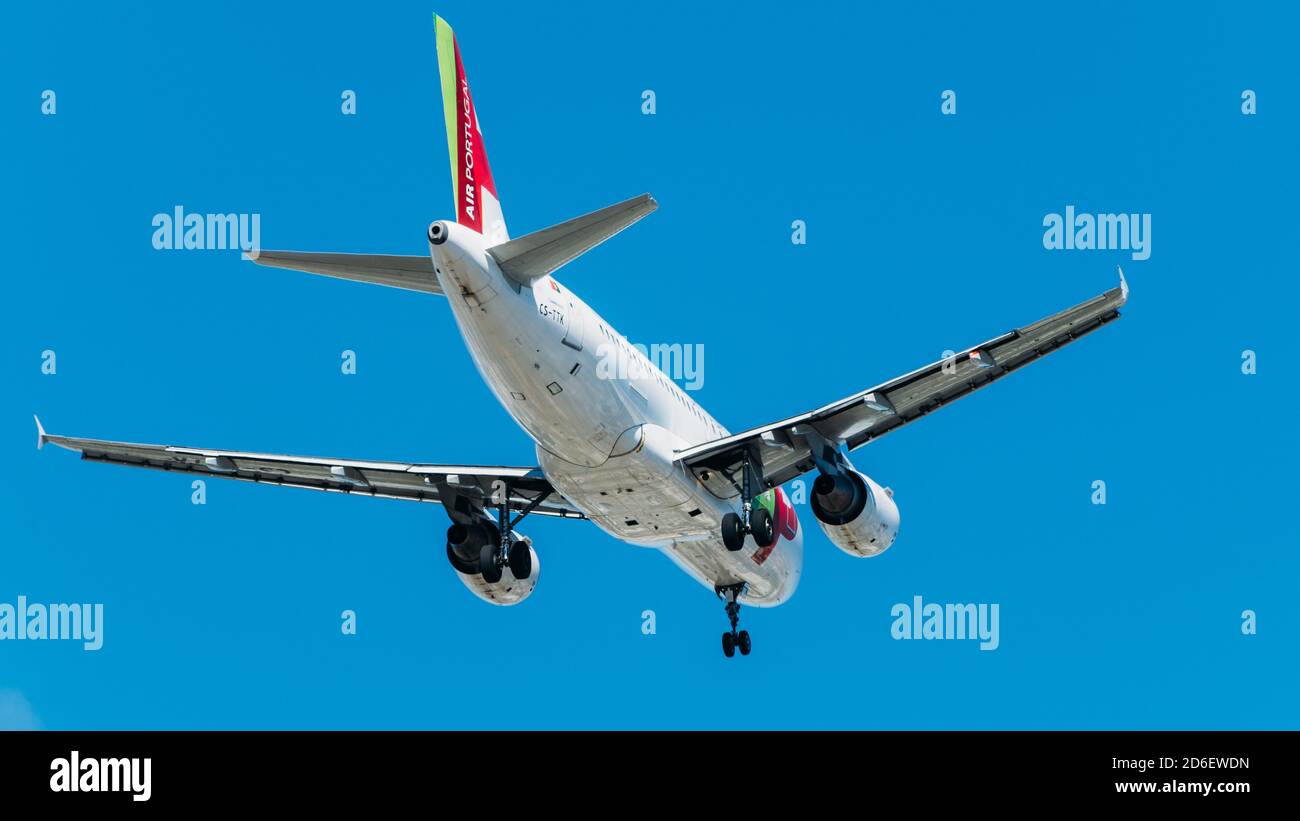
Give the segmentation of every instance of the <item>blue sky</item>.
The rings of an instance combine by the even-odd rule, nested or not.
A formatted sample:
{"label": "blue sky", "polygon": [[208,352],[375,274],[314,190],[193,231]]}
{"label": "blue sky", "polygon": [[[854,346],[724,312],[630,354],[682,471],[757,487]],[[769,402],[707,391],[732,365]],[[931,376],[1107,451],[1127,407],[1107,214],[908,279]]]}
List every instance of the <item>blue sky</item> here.
{"label": "blue sky", "polygon": [[[1295,13],[1223,3],[1179,10],[1101,2],[1087,8],[756,4],[742,13],[690,4],[619,10],[600,4],[446,4],[127,8],[33,4],[10,10],[0,53],[9,193],[0,202],[9,260],[2,311],[0,601],[103,602],[105,647],[89,653],[73,642],[0,642],[0,720],[49,728],[1297,728],[1294,382],[1296,128]],[[545,568],[536,595],[515,609],[478,602],[453,577],[442,550],[446,519],[439,507],[210,481],[206,506],[192,506],[187,477],[81,463],[64,450],[34,451],[33,410],[52,432],[160,443],[425,462],[534,464],[533,446],[482,385],[439,298],[253,267],[228,251],[154,251],[150,221],[160,211],[259,212],[265,247],[423,254],[427,222],[452,214],[431,11],[457,29],[504,211],[516,236],[648,190],[660,211],[561,272],[561,278],[633,341],[703,343],[707,354],[700,402],[733,431],[817,406],[1102,292],[1123,263],[1133,290],[1123,320],[976,395],[854,453],[855,464],[894,491],[903,517],[899,541],[878,559],[853,560],[808,526],[804,582],[788,605],[743,613],[755,654],[727,662],[718,651],[722,606],[657,552],[619,544],[585,523],[528,520]],[[972,641],[892,641],[890,607],[918,595],[927,601],[999,603],[1001,647],[982,653]],[[1042,218],[1065,210],[1152,214],[1152,252],[1044,250]],[[340,375],[341,350],[357,351],[358,374]],[[341,90],[357,91],[357,115],[340,114]],[[339,613],[358,613],[358,635],[341,635]],[[1241,374],[1242,350],[1258,352],[1258,375]],[[940,114],[942,90],[957,91],[957,115]],[[1240,113],[1242,90],[1257,92],[1258,115]],[[790,243],[792,220],[807,221],[807,245]],[[57,114],[41,115],[41,90],[57,92]],[[1245,609],[1258,613],[1258,635],[1241,634]],[[657,92],[657,114],[641,114],[642,90]],[[58,374],[41,375],[44,349],[56,351]],[[1090,504],[1095,479],[1107,482],[1107,505]],[[657,612],[657,634],[641,634],[644,609]]]}

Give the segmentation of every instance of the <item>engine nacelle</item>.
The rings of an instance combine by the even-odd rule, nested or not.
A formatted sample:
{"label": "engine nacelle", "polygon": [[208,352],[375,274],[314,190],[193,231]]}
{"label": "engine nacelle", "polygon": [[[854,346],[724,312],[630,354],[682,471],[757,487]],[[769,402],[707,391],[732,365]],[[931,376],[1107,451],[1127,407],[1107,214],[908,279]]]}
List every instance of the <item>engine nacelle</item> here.
{"label": "engine nacelle", "polygon": [[508,563],[501,568],[501,578],[495,582],[488,582],[478,568],[478,553],[485,544],[495,544],[500,532],[492,522],[486,521],[475,525],[453,524],[448,531],[447,556],[460,580],[475,596],[492,604],[506,606],[517,604],[527,598],[534,591],[540,572],[540,560],[527,537],[514,532],[509,535],[512,547],[521,543],[529,552],[531,568],[527,578],[520,579],[515,576]]}
{"label": "engine nacelle", "polygon": [[899,512],[891,493],[860,472],[850,469],[836,476],[821,473],[814,483],[811,496],[811,506],[820,526],[829,539],[844,552],[859,557],[875,556],[890,547],[896,538],[900,521]]}

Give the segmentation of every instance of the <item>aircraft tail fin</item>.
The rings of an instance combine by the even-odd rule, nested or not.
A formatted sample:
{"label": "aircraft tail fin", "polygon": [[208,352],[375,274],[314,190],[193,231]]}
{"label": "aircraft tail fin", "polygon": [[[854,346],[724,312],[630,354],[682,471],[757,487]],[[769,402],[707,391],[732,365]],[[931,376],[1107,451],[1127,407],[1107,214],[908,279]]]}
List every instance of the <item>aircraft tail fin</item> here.
{"label": "aircraft tail fin", "polygon": [[458,223],[482,234],[490,245],[508,241],[509,237],[499,199],[489,166],[476,108],[473,102],[458,45],[453,30],[441,17],[434,15],[440,79],[444,114],[450,157],[452,183]]}

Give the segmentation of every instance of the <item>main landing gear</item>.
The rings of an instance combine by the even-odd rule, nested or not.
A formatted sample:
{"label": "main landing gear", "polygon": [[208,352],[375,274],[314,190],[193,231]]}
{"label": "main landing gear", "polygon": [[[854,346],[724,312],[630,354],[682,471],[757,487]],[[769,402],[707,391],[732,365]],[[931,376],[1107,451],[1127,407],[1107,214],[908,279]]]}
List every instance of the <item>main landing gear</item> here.
{"label": "main landing gear", "polygon": [[499,582],[503,575],[503,568],[508,566],[516,579],[523,580],[530,577],[532,570],[532,559],[527,543],[523,541],[517,541],[508,545],[508,535],[500,545],[490,542],[481,547],[479,559],[479,570],[485,581],[492,583]]}
{"label": "main landing gear", "polygon": [[510,494],[508,486],[497,503],[497,520],[494,524],[487,516],[471,524],[453,523],[447,533],[448,558],[457,571],[467,575],[478,573],[489,584],[500,582],[504,574],[504,568],[508,567],[516,580],[525,580],[531,577],[533,570],[532,554],[527,542],[514,536],[513,529],[549,496],[549,491],[540,493],[510,521]]}
{"label": "main landing gear", "polygon": [[510,489],[508,484],[499,496],[497,529],[500,540],[490,539],[480,548],[478,569],[486,582],[495,583],[501,580],[504,567],[508,566],[516,580],[527,580],[532,574],[532,558],[528,543],[521,540],[512,541],[513,528],[549,496],[549,490],[540,494],[511,521],[510,517]]}
{"label": "main landing gear", "polygon": [[770,547],[776,539],[775,525],[769,511],[762,506],[753,507],[751,492],[751,477],[752,471],[749,458],[747,454],[742,467],[742,513],[730,512],[724,515],[721,525],[721,533],[723,542],[728,551],[735,552],[742,549],[746,535],[752,535],[756,544],[761,548]]}
{"label": "main landing gear", "polygon": [[737,598],[743,591],[744,587],[743,583],[715,587],[715,592],[725,603],[725,609],[731,625],[730,631],[722,634],[722,644],[724,655],[729,658],[733,656],[738,648],[742,656],[750,655],[752,645],[750,636],[747,630],[737,630],[739,619],[740,605]]}

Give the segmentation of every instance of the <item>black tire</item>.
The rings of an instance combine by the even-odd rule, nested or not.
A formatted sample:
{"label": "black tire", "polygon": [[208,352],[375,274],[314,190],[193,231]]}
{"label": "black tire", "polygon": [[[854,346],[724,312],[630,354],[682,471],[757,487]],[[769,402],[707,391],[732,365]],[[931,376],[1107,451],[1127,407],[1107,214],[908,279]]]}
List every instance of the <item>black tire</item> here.
{"label": "black tire", "polygon": [[481,549],[479,556],[479,571],[486,582],[491,583],[499,582],[503,575],[501,567],[496,564],[496,555],[497,547],[492,544],[485,544]]}
{"label": "black tire", "polygon": [[735,652],[735,638],[732,633],[727,632],[722,635],[722,644],[724,655],[729,658],[733,657]]}
{"label": "black tire", "polygon": [[770,547],[774,542],[776,537],[774,525],[771,515],[765,507],[755,505],[750,514],[750,525],[751,533],[757,545],[761,548]]}
{"label": "black tire", "polygon": [[734,552],[739,551],[744,545],[744,531],[739,515],[732,511],[724,515],[721,525],[721,533],[724,544],[729,551]]}
{"label": "black tire", "polygon": [[749,656],[752,646],[750,635],[746,630],[741,630],[738,635],[736,642],[742,656]]}
{"label": "black tire", "polygon": [[530,548],[526,542],[518,541],[511,546],[508,556],[508,564],[512,573],[516,579],[522,581],[528,579],[532,573],[532,560]]}

